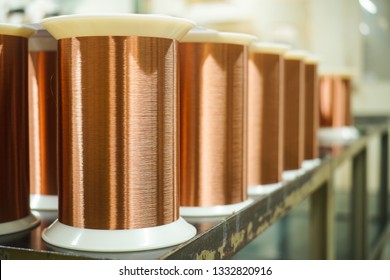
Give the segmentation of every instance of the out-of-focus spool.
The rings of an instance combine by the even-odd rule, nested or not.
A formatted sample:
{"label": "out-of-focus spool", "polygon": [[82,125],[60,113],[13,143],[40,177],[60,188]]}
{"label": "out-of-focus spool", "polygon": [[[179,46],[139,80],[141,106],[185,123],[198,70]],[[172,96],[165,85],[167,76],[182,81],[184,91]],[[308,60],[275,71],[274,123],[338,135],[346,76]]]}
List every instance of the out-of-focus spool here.
{"label": "out-of-focus spool", "polygon": [[285,74],[284,79],[285,83],[284,108],[284,165],[283,180],[289,181],[294,179],[303,173],[302,165],[304,158],[304,119],[305,97],[305,65],[304,61],[306,56],[305,52],[297,50],[287,51],[284,57],[285,59]]}
{"label": "out-of-focus spool", "polygon": [[251,195],[263,194],[274,190],[282,186],[283,158],[283,118],[284,114],[283,110],[284,88],[284,59],[283,54],[287,51],[289,47],[281,44],[263,43],[253,43],[250,48],[249,60],[248,89],[248,193]]}
{"label": "out-of-focus spool", "polygon": [[179,46],[180,54],[181,135],[181,204],[180,211],[183,216],[221,216],[228,215],[248,205],[252,200],[247,199],[246,166],[247,136],[247,71],[248,45],[256,38],[245,34],[220,32],[204,29],[193,29],[185,36]]}
{"label": "out-of-focus spool", "polygon": [[28,38],[34,33],[34,29],[20,25],[0,24],[0,235],[13,233],[25,230],[35,226],[39,222],[37,218],[31,214],[29,203],[29,156],[28,133]]}
{"label": "out-of-focus spool", "polygon": [[351,101],[352,85],[352,74],[346,71],[342,72],[336,72],[322,73],[320,77],[320,121],[319,140],[322,145],[335,144],[347,144],[351,141],[355,140],[359,135],[358,131],[352,125]]}
{"label": "out-of-focus spool", "polygon": [[50,244],[71,249],[90,251],[137,251],[171,246],[188,240],[196,234],[195,228],[179,217],[179,148],[178,57],[178,40],[194,26],[193,22],[166,16],[148,15],[119,14],[115,15],[84,15],[64,16],[46,19],[41,24],[58,40],[59,90],[58,106],[59,112],[59,219],[43,232],[42,238]]}
{"label": "out-of-focus spool", "polygon": [[57,69],[57,41],[44,29],[38,25],[31,25],[38,30],[29,40],[29,111],[30,167],[30,205],[32,209],[49,210],[58,210],[58,176],[57,153],[57,116],[56,112],[57,84]]}
{"label": "out-of-focus spool", "polygon": [[312,55],[308,55],[305,60],[305,99],[304,122],[305,126],[304,131],[305,144],[304,149],[304,155],[303,168],[309,170],[319,165],[320,164],[319,153],[318,135],[319,123],[319,87],[318,66],[319,60],[316,56]]}

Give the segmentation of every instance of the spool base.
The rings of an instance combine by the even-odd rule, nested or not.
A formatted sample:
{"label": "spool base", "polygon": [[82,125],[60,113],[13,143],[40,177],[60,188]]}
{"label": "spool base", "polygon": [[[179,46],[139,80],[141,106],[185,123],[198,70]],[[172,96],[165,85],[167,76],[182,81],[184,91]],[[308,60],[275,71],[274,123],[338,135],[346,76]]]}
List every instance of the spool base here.
{"label": "spool base", "polygon": [[316,159],[306,160],[303,161],[302,168],[306,170],[309,170],[313,169],[321,164],[321,159],[317,158]]}
{"label": "spool base", "polygon": [[283,183],[281,182],[277,182],[279,183],[260,185],[252,186],[248,187],[248,193],[250,196],[265,195],[266,195],[282,187],[283,185]]}
{"label": "spool base", "polygon": [[283,171],[282,177],[283,179],[283,181],[290,181],[294,180],[300,176],[304,174],[305,171],[302,167],[301,169],[291,170],[289,170]]}
{"label": "spool base", "polygon": [[26,230],[34,227],[38,225],[40,221],[39,220],[39,219],[32,214],[29,214],[29,215],[23,218],[14,221],[2,223],[0,223],[0,235],[4,235],[18,232]]}
{"label": "spool base", "polygon": [[58,210],[58,196],[56,195],[41,195],[33,194],[31,195],[30,196],[30,205],[31,209],[36,210],[54,210],[54,211]]}
{"label": "spool base", "polygon": [[349,126],[350,127],[345,126],[343,127],[321,127],[318,132],[319,142],[322,145],[336,145],[334,144],[342,145],[346,145],[355,140],[359,137],[359,133],[357,129],[355,127]]}
{"label": "spool base", "polygon": [[57,220],[42,232],[42,239],[46,242],[55,246],[73,250],[97,252],[124,252],[150,250],[172,246],[187,241],[196,235],[196,228],[181,218],[171,223],[165,225],[140,229],[122,230],[106,230],[86,229],[69,226],[61,223]]}
{"label": "spool base", "polygon": [[216,206],[196,207],[198,206],[184,206],[180,207],[180,214],[185,217],[203,217],[224,216],[228,216],[244,208],[249,205],[254,201],[250,198],[240,203],[226,205]]}

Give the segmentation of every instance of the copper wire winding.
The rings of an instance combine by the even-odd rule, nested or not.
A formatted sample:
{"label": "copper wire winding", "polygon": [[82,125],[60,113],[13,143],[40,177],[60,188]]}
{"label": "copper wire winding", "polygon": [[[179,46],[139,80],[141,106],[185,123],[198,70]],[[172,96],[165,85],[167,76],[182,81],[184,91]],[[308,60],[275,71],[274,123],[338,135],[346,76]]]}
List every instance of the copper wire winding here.
{"label": "copper wire winding", "polygon": [[6,35],[0,35],[0,223],[8,222],[26,217],[30,214],[29,203],[29,157],[28,134],[28,97],[27,78],[28,72],[27,63],[28,47],[26,38]]}
{"label": "copper wire winding", "polygon": [[177,42],[170,39],[129,36],[93,36],[79,37],[59,40],[59,150],[59,176],[60,180],[59,197],[59,222],[76,227],[94,229],[130,229],[150,227],[166,224],[178,219],[179,156],[178,149],[179,115],[177,88]]}
{"label": "copper wire winding", "polygon": [[333,127],[352,126],[351,100],[351,92],[352,90],[351,79],[348,77],[340,75],[322,75],[320,78],[320,123],[321,127]]}
{"label": "copper wire winding", "polygon": [[284,88],[283,79],[284,63],[282,54],[254,53],[250,53],[249,58],[248,112],[248,185],[253,186],[280,182],[283,169],[283,100]]}
{"label": "copper wire winding", "polygon": [[247,197],[246,181],[247,117],[247,46],[219,43],[180,43],[180,84],[181,106],[181,206],[211,206],[232,204],[244,201]]}
{"label": "copper wire winding", "polygon": [[306,63],[305,66],[305,116],[304,120],[305,124],[305,142],[304,159],[309,160],[318,158],[319,152],[318,139],[319,117],[319,84],[317,68],[317,64],[310,63]]}
{"label": "copper wire winding", "polygon": [[57,107],[56,81],[57,51],[30,51],[29,56],[29,104],[30,146],[30,170],[31,184],[30,188],[31,194],[54,195],[58,194],[57,144],[57,118],[56,113]]}
{"label": "copper wire winding", "polygon": [[304,88],[305,84],[304,80],[305,76],[304,71],[304,64],[302,60],[298,59],[289,59],[285,58],[285,78],[284,121],[284,170],[291,170],[300,169],[304,158],[304,93]]}

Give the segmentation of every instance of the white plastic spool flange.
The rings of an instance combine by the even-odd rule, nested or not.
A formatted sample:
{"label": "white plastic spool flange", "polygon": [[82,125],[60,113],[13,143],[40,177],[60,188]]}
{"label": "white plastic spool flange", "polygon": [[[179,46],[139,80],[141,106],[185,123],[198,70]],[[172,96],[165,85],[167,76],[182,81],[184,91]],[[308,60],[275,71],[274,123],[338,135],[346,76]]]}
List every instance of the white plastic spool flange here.
{"label": "white plastic spool flange", "polygon": [[349,126],[346,126],[342,127],[321,127],[318,132],[319,142],[322,145],[346,145],[357,139],[359,137],[359,133],[357,129],[355,127]]}
{"label": "white plastic spool flange", "polygon": [[57,211],[58,209],[58,196],[56,195],[43,195],[33,194],[31,195],[30,196],[30,206],[32,210]]}
{"label": "white plastic spool flange", "polygon": [[88,229],[75,227],[63,224],[57,220],[42,232],[42,239],[46,242],[52,245],[73,250],[97,252],[120,252],[139,251],[157,249],[177,245],[190,239],[196,235],[196,231],[195,227],[191,225],[181,218],[169,224],[158,226],[145,228],[124,230],[108,230]]}
{"label": "white plastic spool flange", "polygon": [[30,213],[29,215],[23,218],[16,220],[8,222],[2,223],[0,223],[0,235],[4,235],[18,232],[26,230],[34,227],[38,225],[39,223],[39,219],[32,214]]}
{"label": "white plastic spool flange", "polygon": [[283,171],[282,177],[283,179],[283,181],[290,181],[294,180],[305,173],[306,170],[302,168],[301,169],[291,170],[289,170]]}
{"label": "white plastic spool flange", "polygon": [[180,207],[180,214],[184,217],[203,217],[224,216],[228,216],[234,213],[239,211],[244,208],[253,203],[253,199],[250,198],[240,203],[233,204],[213,206],[184,206]]}
{"label": "white plastic spool flange", "polygon": [[279,189],[283,186],[283,182],[277,182],[279,183],[269,184],[259,185],[253,186],[249,186],[248,189],[248,195],[253,196],[263,195],[267,195]]}

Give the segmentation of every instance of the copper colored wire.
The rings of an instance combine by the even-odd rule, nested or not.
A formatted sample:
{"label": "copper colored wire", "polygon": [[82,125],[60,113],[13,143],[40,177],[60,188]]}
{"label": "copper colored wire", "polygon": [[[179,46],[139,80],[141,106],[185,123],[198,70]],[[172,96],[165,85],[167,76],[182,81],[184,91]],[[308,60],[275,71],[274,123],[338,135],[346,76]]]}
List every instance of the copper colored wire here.
{"label": "copper colored wire", "polygon": [[313,63],[306,63],[305,66],[305,115],[304,119],[305,125],[305,142],[304,159],[309,160],[318,158],[319,150],[318,139],[319,117],[319,85],[317,68],[317,64]]}
{"label": "copper colored wire", "polygon": [[180,43],[180,72],[181,123],[181,206],[211,206],[231,204],[242,202],[247,198],[246,189],[246,159],[247,85],[247,46],[218,43]]}
{"label": "copper colored wire", "polygon": [[285,61],[285,74],[284,78],[285,82],[284,117],[284,170],[293,170],[300,169],[304,158],[304,98],[305,90],[304,92],[305,81],[304,64],[303,60],[286,58]]}
{"label": "copper colored wire", "polygon": [[251,186],[276,183],[281,181],[283,166],[283,89],[284,61],[281,54],[256,53],[250,53],[249,59],[248,112],[248,185]]}
{"label": "copper colored wire", "polygon": [[59,66],[59,174],[60,181],[59,196],[59,221],[65,224],[81,228],[98,229],[131,229],[158,226],[178,220],[179,155],[178,150],[179,114],[177,86],[177,42],[170,39],[130,36],[92,36],[61,39],[58,46]]}
{"label": "copper colored wire", "polygon": [[57,127],[56,104],[56,81],[57,51],[30,51],[29,68],[29,76],[30,86],[29,90],[30,138],[30,171],[31,183],[30,190],[32,194],[53,195],[58,195],[57,184],[58,179],[57,162]]}
{"label": "copper colored wire", "polygon": [[0,223],[8,222],[26,217],[30,214],[29,205],[29,157],[28,134],[28,98],[27,77],[28,73],[27,62],[28,49],[26,38],[4,35],[0,35]]}
{"label": "copper colored wire", "polygon": [[321,127],[333,127],[352,126],[351,100],[351,79],[348,77],[336,75],[325,75],[320,77],[320,123]]}

